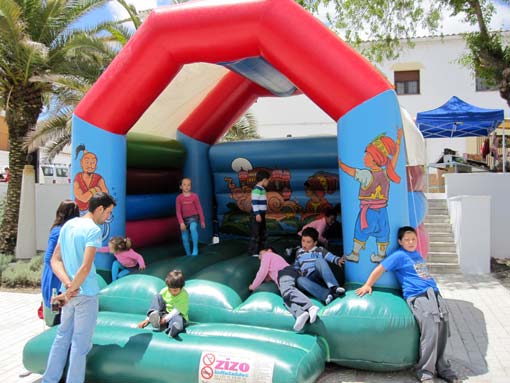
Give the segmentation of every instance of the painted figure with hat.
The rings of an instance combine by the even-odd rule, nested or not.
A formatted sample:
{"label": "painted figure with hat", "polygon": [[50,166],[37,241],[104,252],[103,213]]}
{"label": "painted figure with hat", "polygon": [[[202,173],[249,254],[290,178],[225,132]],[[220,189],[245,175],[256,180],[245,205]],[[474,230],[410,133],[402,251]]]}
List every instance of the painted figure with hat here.
{"label": "painted figure with hat", "polygon": [[390,231],[387,208],[389,198],[390,182],[400,183],[400,177],[395,170],[399,154],[403,131],[400,127],[397,131],[396,142],[384,133],[378,136],[367,145],[363,161],[366,168],[360,169],[351,167],[339,160],[339,165],[342,170],[360,183],[359,195],[360,209],[356,220],[354,232],[354,243],[352,252],[346,256],[346,260],[353,262],[359,262],[359,256],[360,250],[365,249],[365,244],[370,237],[374,237],[377,245],[377,254],[373,253],[369,259],[374,263],[378,263],[385,258],[390,236]]}

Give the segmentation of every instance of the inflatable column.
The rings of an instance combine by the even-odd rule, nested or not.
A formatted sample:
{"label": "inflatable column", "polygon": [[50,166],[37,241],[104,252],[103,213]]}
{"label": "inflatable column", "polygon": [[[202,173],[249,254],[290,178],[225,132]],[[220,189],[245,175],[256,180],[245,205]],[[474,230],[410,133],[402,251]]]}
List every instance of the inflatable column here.
{"label": "inflatable column", "polygon": [[[371,272],[385,257],[397,248],[397,231],[400,226],[407,225],[409,220],[407,197],[407,186],[405,168],[405,153],[402,122],[397,98],[393,90],[388,90],[353,108],[338,120],[338,146],[343,234],[344,252],[346,256],[346,278],[348,282],[364,283]],[[379,280],[378,285],[392,287],[398,286],[392,273],[385,273]]]}
{"label": "inflatable column", "polygon": [[213,230],[213,209],[211,201],[213,202],[212,183],[209,160],[209,149],[211,145],[198,140],[178,131],[177,136],[178,141],[183,144],[186,149],[186,159],[183,171],[183,176],[188,177],[192,179],[192,191],[199,196],[204,214],[206,225],[206,229],[199,229],[199,237],[200,241],[208,243],[211,241]]}
{"label": "inflatable column", "polygon": [[[78,204],[81,216],[88,211],[88,203],[93,194],[101,191],[109,193],[115,200],[117,204],[110,218],[102,227],[103,241],[105,245],[111,236],[125,236],[126,160],[126,136],[108,132],[93,125],[81,119],[75,115],[73,119],[72,142],[72,162],[71,166],[72,182],[72,197]],[[109,268],[109,265],[100,265],[96,262],[98,268]]]}

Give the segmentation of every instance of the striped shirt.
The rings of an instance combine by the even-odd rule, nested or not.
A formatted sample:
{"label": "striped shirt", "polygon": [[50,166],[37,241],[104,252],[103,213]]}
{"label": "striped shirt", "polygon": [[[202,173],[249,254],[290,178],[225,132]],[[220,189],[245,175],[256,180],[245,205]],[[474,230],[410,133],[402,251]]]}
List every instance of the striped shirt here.
{"label": "striped shirt", "polygon": [[301,275],[306,276],[310,275],[311,273],[315,271],[315,261],[320,258],[324,259],[330,263],[338,264],[339,257],[335,256],[326,249],[322,247],[317,247],[317,246],[308,251],[304,250],[303,248],[299,248],[296,254],[296,258],[294,264],[294,268],[299,271],[300,271]]}
{"label": "striped shirt", "polygon": [[256,184],[252,191],[251,196],[251,200],[252,212],[255,216],[261,213],[265,213],[267,209],[267,200],[266,191],[264,187]]}

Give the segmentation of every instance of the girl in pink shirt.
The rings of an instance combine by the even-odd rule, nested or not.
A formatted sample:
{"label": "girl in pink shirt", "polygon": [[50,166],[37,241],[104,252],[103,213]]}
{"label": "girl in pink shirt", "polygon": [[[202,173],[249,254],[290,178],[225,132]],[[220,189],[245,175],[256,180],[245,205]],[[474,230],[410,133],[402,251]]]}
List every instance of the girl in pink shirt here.
{"label": "girl in pink shirt", "polygon": [[311,227],[315,228],[319,234],[318,242],[324,246],[328,246],[328,241],[325,235],[326,231],[336,220],[336,211],[333,209],[327,209],[322,217],[315,220],[304,226],[298,233],[299,236],[301,236],[304,229]]}
{"label": "girl in pink shirt", "polygon": [[[178,221],[180,225],[181,235],[186,255],[197,256],[198,254],[198,231],[197,228],[199,220],[202,227],[205,228],[205,221],[203,211],[198,196],[191,191],[192,183],[190,178],[183,178],[181,181],[180,188],[182,192],[176,199],[176,213]],[[193,247],[192,251],[191,251],[189,242],[190,234]]]}
{"label": "girl in pink shirt", "polygon": [[112,265],[112,281],[129,274],[137,265],[139,270],[144,270],[146,266],[142,256],[131,248],[131,239],[118,236],[110,238],[108,245],[97,250],[99,252],[111,252],[116,258]]}

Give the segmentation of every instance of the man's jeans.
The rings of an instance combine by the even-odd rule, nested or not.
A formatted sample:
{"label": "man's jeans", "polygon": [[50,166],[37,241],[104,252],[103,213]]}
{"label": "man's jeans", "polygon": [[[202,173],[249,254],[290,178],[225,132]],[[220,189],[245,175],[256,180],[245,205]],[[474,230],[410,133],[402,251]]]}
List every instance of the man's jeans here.
{"label": "man's jeans", "polygon": [[69,359],[69,364],[66,381],[68,383],[83,383],[85,378],[86,356],[92,347],[92,338],[96,323],[98,311],[98,296],[90,296],[80,295],[73,298],[63,307],[61,317],[61,323],[59,327],[49,355],[47,367],[42,380],[43,383],[55,383],[59,382],[66,364],[68,353],[70,348]]}

